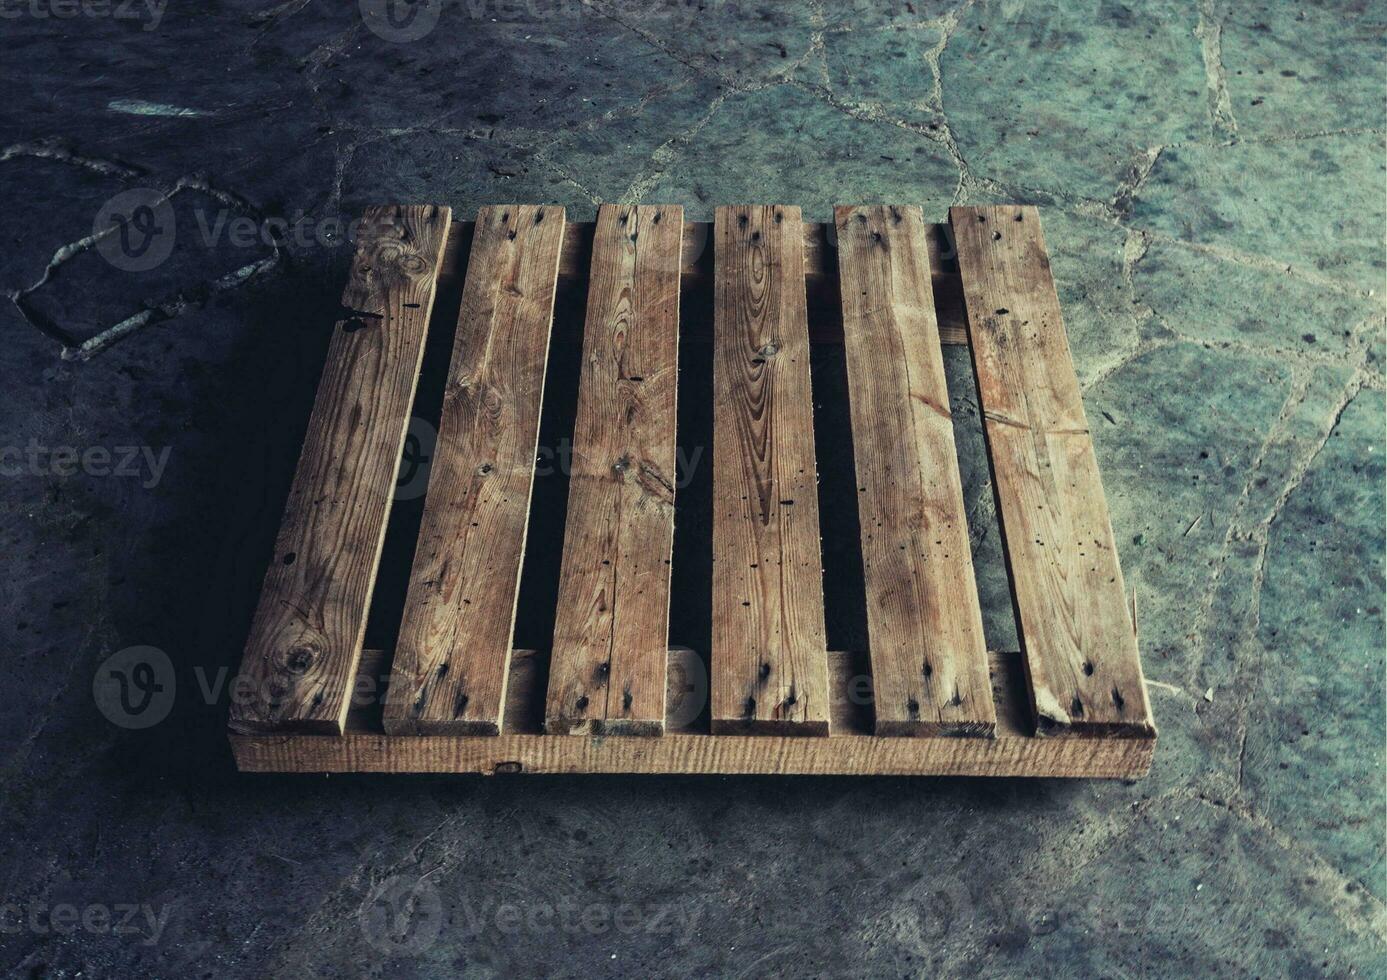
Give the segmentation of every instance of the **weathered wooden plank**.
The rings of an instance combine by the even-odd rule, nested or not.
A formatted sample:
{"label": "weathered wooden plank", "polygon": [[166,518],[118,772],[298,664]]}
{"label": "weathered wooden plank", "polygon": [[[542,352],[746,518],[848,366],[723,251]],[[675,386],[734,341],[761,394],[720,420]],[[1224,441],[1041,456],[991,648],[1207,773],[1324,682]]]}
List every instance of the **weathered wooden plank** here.
{"label": "weathered wooden plank", "polygon": [[385,729],[393,733],[494,734],[499,731],[526,533],[564,219],[563,209],[550,206],[500,206],[481,209],[466,277],[429,486],[398,643],[391,694],[385,710]]}
{"label": "weathered wooden plank", "polygon": [[[929,223],[926,235],[941,344],[950,345],[967,344],[967,335],[954,252],[947,225]],[[808,303],[811,310],[837,305],[836,245],[828,223],[804,222],[805,270]],[[712,277],[712,224],[705,222],[684,223],[680,265],[685,290],[694,289]],[[595,228],[593,223],[569,223],[561,254],[559,274],[561,280],[587,278]],[[459,278],[471,244],[472,222],[454,222],[444,263],[444,284]],[[708,340],[710,331],[698,323],[685,328],[688,339]],[[837,339],[811,333],[812,341]]]}
{"label": "weathered wooden plank", "polygon": [[296,730],[340,733],[345,721],[423,351],[451,212],[446,207],[371,207],[363,219],[349,281],[342,298],[343,314],[334,329],[302,451],[243,658],[238,696],[231,707],[230,724],[234,732]]}
{"label": "weathered wooden plank", "polygon": [[686,678],[699,676],[704,668],[692,651],[673,649],[669,651],[667,732],[661,739],[577,738],[541,735],[532,706],[543,698],[542,675],[532,651],[514,651],[503,732],[497,737],[434,736],[400,737],[384,736],[372,721],[372,692],[380,691],[378,678],[388,670],[388,659],[378,651],[367,651],[362,660],[357,711],[349,719],[346,737],[303,735],[231,736],[237,767],[246,772],[432,772],[436,773],[589,772],[1023,776],[1137,778],[1147,773],[1154,749],[1155,738],[1031,737],[1031,719],[1020,658],[1015,652],[989,655],[998,713],[996,739],[944,737],[896,738],[872,736],[861,706],[871,702],[871,682],[857,654],[830,652],[828,656],[833,735],[824,739],[765,736],[711,736],[691,722],[698,714],[682,701],[700,692],[685,690]]}
{"label": "weathered wooden plank", "polygon": [[1112,529],[1037,213],[1034,207],[951,208],[968,317],[974,365],[1030,686],[1041,729],[1107,734],[1147,733],[1154,730]]}
{"label": "weathered wooden plank", "polygon": [[719,207],[715,213],[713,558],[712,721],[714,733],[827,735],[829,728],[822,573],[803,258],[803,233],[799,208],[785,206]]}
{"label": "weathered wooden plank", "polygon": [[935,317],[923,213],[916,207],[873,206],[836,208],[840,279],[871,661],[876,693],[876,733],[884,735],[992,735],[995,725],[982,625],[945,374]]}
{"label": "weathered wooden plank", "polygon": [[398,738],[386,735],[353,733],[343,737],[299,736],[233,736],[231,740],[238,768],[243,772],[467,773],[489,775],[500,773],[640,773],[645,774],[950,776],[1136,779],[1148,774],[1156,743],[1154,738],[998,738],[994,739],[853,737],[816,739],[768,736],[667,735],[659,739],[568,738],[539,735],[503,735],[491,738],[445,737]]}
{"label": "weathered wooden plank", "polygon": [[593,252],[573,446],[569,496],[545,723],[549,733],[659,735],[664,731],[670,576],[673,545],[677,368],[682,207],[637,207],[606,205],[600,209]]}

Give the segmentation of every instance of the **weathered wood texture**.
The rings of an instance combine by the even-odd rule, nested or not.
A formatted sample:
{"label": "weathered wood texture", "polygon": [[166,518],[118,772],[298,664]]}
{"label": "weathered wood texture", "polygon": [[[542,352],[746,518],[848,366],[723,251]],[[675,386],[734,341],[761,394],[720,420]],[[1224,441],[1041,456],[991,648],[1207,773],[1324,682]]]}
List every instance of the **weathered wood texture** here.
{"label": "weathered wood texture", "polygon": [[781,206],[719,207],[715,213],[712,715],[714,733],[737,733],[827,735],[829,728],[821,551],[803,260],[803,231],[798,208]]}
{"label": "weathered wood texture", "polygon": [[663,732],[671,560],[673,546],[677,367],[682,207],[635,207],[607,205],[600,209],[592,260],[555,631],[548,690],[547,730],[554,734],[615,734],[658,735]]}
{"label": "weathered wood texture", "polygon": [[560,250],[564,234],[564,210],[550,206],[483,207],[478,219],[463,295],[431,474],[394,665],[395,682],[385,712],[385,729],[393,733],[495,734],[499,729],[527,526]]}
{"label": "weathered wood texture", "polygon": [[[604,207],[596,225],[567,226],[561,208],[487,207],[464,239],[445,208],[375,208],[368,214],[231,708],[231,743],[243,771],[759,773],[932,774],[1134,778],[1146,774],[1157,742],[1106,504],[1035,209],[953,208],[950,229],[925,223],[918,208],[842,208],[831,225],[805,226],[793,206],[719,208],[714,225],[682,223],[678,207]],[[577,318],[553,326],[556,285],[563,276],[583,277],[587,298],[553,652],[512,651],[550,340],[578,344]],[[869,651],[827,652],[809,345],[845,344],[849,405],[819,407],[851,416]],[[668,645],[679,343],[713,343],[711,513],[712,601],[709,657]],[[435,293],[467,267],[450,362],[426,365],[426,378],[447,372],[438,437],[394,657],[361,648]],[[985,653],[939,344],[970,342],[1022,652]],[[681,291],[711,292],[713,315],[680,327]]]}
{"label": "weathered wood texture", "polygon": [[923,215],[918,207],[877,206],[836,208],[840,278],[870,650],[876,694],[876,732],[883,735],[992,735],[995,725],[982,625],[945,374],[934,311]]}
{"label": "weathered wood texture", "polygon": [[1036,209],[1032,207],[951,208],[967,308],[973,358],[1009,568],[1032,695],[1042,731],[1064,730],[1097,734],[1149,734],[1153,729],[1133,624],[1129,614],[1109,516]]}
{"label": "weathered wood texture", "polygon": [[306,735],[233,735],[232,746],[239,769],[249,772],[432,772],[436,773],[583,772],[667,773],[1027,776],[1137,778],[1148,772],[1155,744],[1154,738],[1102,739],[1075,737],[1033,738],[1020,658],[1015,652],[990,654],[991,675],[998,709],[995,740],[938,736],[915,738],[878,737],[870,733],[871,680],[859,655],[839,652],[828,653],[830,698],[835,733],[829,738],[711,735],[697,727],[697,714],[683,700],[698,695],[685,689],[685,678],[703,676],[707,670],[692,651],[670,650],[667,732],[660,739],[578,738],[542,735],[531,707],[542,697],[542,665],[531,651],[516,650],[512,658],[504,730],[497,737],[394,737],[382,734],[371,718],[380,675],[388,671],[388,658],[373,650],[363,657],[359,701],[344,738]]}
{"label": "weathered wood texture", "polygon": [[340,732],[346,716],[418,375],[450,218],[447,207],[373,207],[365,215],[342,304],[345,313],[334,328],[301,455],[242,661],[240,695],[231,708],[230,723],[233,731],[280,730]]}
{"label": "weathered wood texture", "polygon": [[[967,344],[966,325],[954,251],[947,224],[926,224],[926,237],[941,344]],[[836,244],[831,223],[804,222],[806,296],[811,309],[834,306],[837,302]],[[685,290],[695,289],[713,277],[712,224],[705,222],[686,222],[683,227],[681,270]],[[559,278],[581,280],[587,277],[595,227],[592,223],[570,223],[560,258]],[[455,222],[444,261],[443,284],[454,281],[466,265],[472,231],[471,222]],[[708,341],[712,334],[706,326],[694,323],[686,331],[686,338]],[[834,340],[833,336],[812,335],[811,340]],[[826,317],[821,330],[830,326]]]}

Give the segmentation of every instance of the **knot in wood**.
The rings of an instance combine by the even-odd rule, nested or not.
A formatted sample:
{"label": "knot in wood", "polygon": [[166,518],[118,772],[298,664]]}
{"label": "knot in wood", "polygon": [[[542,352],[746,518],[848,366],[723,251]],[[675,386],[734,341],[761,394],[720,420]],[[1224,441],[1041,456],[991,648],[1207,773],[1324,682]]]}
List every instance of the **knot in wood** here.
{"label": "knot in wood", "polygon": [[311,668],[316,658],[316,651],[307,646],[297,646],[289,650],[286,656],[285,663],[286,668],[290,673],[298,675],[306,674]]}

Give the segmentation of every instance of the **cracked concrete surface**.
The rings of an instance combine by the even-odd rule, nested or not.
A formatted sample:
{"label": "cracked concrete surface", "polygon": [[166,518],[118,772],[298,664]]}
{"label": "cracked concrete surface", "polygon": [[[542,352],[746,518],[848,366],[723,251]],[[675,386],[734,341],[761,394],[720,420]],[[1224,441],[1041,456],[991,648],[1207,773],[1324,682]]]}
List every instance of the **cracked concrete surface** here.
{"label": "cracked concrete surface", "polygon": [[[450,2],[422,40],[391,44],[366,27],[355,4],[265,0],[166,10],[158,25],[112,16],[6,18],[0,134],[4,359],[10,395],[0,403],[0,536],[10,571],[0,583],[0,631],[13,678],[0,735],[0,970],[25,976],[783,976],[1382,976],[1387,970],[1384,756],[1384,13],[1380,4],[975,0],[896,3]],[[674,201],[705,221],[716,204],[768,199],[798,204],[816,221],[841,201],[916,201],[937,221],[951,203],[1039,203],[1139,627],[1161,741],[1150,778],[1133,784],[934,780],[240,778],[232,773],[217,706],[197,686],[236,664],[301,440],[349,256],[334,222],[391,199],[448,203],[464,218],[484,202],[549,201],[588,221],[601,201]],[[965,351],[946,353],[988,642],[1016,643]],[[98,664],[134,644],[162,648],[176,664],[178,692],[169,720],[142,732],[112,726],[90,696]],[[173,258],[148,275],[103,264],[93,223],[104,201],[135,185],[179,201]],[[13,918],[62,904],[166,910],[160,937],[79,928],[67,934]],[[414,890],[403,939],[429,942],[391,946],[371,924],[379,887],[398,879]],[[156,485],[95,461],[126,446],[171,450]],[[280,232],[236,238],[234,217]]]}

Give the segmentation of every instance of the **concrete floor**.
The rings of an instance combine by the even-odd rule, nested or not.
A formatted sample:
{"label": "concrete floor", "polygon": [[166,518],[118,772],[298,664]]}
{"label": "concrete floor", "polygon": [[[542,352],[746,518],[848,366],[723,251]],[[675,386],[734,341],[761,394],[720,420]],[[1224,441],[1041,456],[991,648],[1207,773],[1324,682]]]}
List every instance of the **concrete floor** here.
{"label": "concrete floor", "polygon": [[[3,331],[0,630],[10,702],[0,726],[0,970],[11,976],[92,976],[1383,976],[1387,966],[1387,874],[1384,870],[1384,9],[1373,3],[1078,2],[726,3],[452,0],[405,23],[376,16],[381,5],[299,1],[70,8],[38,0],[5,8],[0,174]],[[718,202],[798,202],[817,221],[838,201],[918,202],[937,221],[951,202],[1032,201],[1042,212],[1140,630],[1161,741],[1150,777],[1138,783],[895,779],[238,777],[200,682],[237,662],[304,427],[348,257],[327,219],[392,200],[448,203],[465,218],[484,202],[555,202],[587,221],[600,201],[676,201],[704,221]],[[49,265],[118,191],[178,184],[174,254],[148,273],[119,268],[91,249]],[[98,664],[132,645],[166,651],[178,682],[168,719],[142,731],[112,725],[91,695]],[[985,470],[966,472],[992,644],[1015,640],[999,571]],[[234,217],[289,219],[300,233],[275,248],[231,233]],[[962,417],[972,412],[965,365],[952,364]]]}

